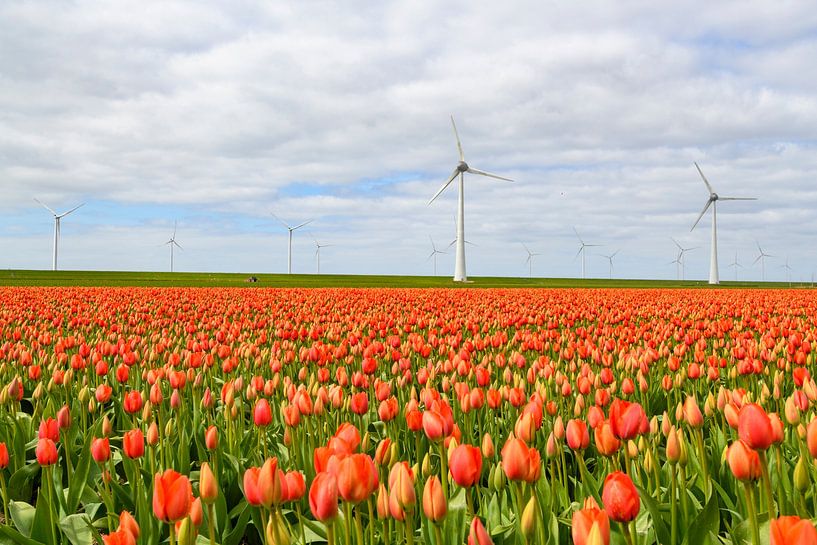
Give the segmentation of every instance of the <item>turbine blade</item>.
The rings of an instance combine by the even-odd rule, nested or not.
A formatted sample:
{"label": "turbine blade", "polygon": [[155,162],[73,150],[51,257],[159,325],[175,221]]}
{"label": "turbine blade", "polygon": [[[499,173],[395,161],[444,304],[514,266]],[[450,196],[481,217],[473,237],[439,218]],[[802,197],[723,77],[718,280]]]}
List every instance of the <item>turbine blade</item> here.
{"label": "turbine blade", "polygon": [[714,191],[712,187],[705,176],[696,161],[695,163],[694,163],[698,171],[708,190],[710,194],[714,193]]}
{"label": "turbine blade", "polygon": [[178,244],[175,240],[173,240],[173,244],[178,247],[178,248],[183,250],[182,246]]}
{"label": "turbine blade", "polygon": [[584,248],[584,246],[581,246],[574,257],[574,261],[576,260],[583,250]]}
{"label": "turbine blade", "polygon": [[474,243],[471,242],[467,240],[466,239],[465,244],[468,244],[476,247],[477,245]]}
{"label": "turbine blade", "polygon": [[621,250],[619,249],[615,251],[610,257],[611,258],[615,257]]}
{"label": "turbine blade", "polygon": [[761,254],[753,261],[752,265],[754,265],[764,256]]}
{"label": "turbine blade", "polygon": [[529,254],[531,253],[527,246],[523,243],[520,244],[522,244],[524,248],[528,253]]}
{"label": "turbine blade", "polygon": [[425,261],[428,262],[435,254],[435,252],[433,252],[430,254],[429,255]]}
{"label": "turbine blade", "polygon": [[292,228],[293,231],[298,229],[314,221],[314,219],[311,219],[307,221]]}
{"label": "turbine blade", "polygon": [[454,120],[453,115],[451,115],[451,121],[455,136],[460,160],[464,162],[464,155],[457,129]]}
{"label": "turbine blade", "polygon": [[450,184],[456,177],[459,173],[459,169],[455,169],[449,178],[442,186],[438,191],[429,201],[426,205],[430,205]]}
{"label": "turbine blade", "polygon": [[174,229],[172,239],[175,239],[176,234],[177,230],[177,222],[178,221],[174,220]]}
{"label": "turbine blade", "polygon": [[576,229],[574,225],[573,228],[575,234],[580,241],[582,245],[583,247],[584,245],[584,244],[583,240]]}
{"label": "turbine blade", "polygon": [[706,204],[702,211],[698,217],[690,230],[690,231],[694,230],[694,229],[697,225],[706,212],[713,201],[709,199]]}
{"label": "turbine blade", "polygon": [[66,216],[70,214],[78,209],[83,206],[84,206],[85,203],[81,203],[81,204],[62,214],[57,217],[60,217],[61,218]]}
{"label": "turbine blade", "polygon": [[58,216],[58,214],[51,208],[36,198],[33,200],[45,208],[49,211],[55,216]]}
{"label": "turbine blade", "polygon": [[749,201],[758,200],[757,198],[753,198],[733,197],[720,197],[719,195],[719,200],[730,201]]}
{"label": "turbine blade", "polygon": [[679,249],[679,250],[683,250],[682,246],[672,237],[670,237],[671,239]]}
{"label": "turbine blade", "polygon": [[467,172],[474,174],[490,177],[501,180],[510,182],[514,182],[514,180],[500,176],[484,171],[470,167],[469,166]]}
{"label": "turbine blade", "polygon": [[290,228],[291,227],[276,215],[273,213],[271,213],[272,217],[274,218],[280,223],[287,229],[289,230]]}

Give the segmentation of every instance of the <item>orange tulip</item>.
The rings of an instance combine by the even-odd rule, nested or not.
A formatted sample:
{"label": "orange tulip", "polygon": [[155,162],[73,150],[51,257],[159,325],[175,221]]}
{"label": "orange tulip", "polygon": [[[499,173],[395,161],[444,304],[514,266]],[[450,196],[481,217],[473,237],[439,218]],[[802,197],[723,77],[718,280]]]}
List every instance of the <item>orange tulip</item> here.
{"label": "orange tulip", "polygon": [[589,445],[590,439],[587,426],[583,420],[572,419],[567,423],[566,434],[567,445],[573,450],[585,450]]}
{"label": "orange tulip", "polygon": [[123,451],[128,458],[135,459],[142,457],[144,454],[145,446],[144,435],[140,429],[132,429],[125,433],[123,437]]}
{"label": "orange tulip", "polygon": [[341,460],[337,472],[337,483],[338,491],[343,500],[355,504],[365,500],[371,495],[378,486],[378,479],[377,470],[371,457],[365,454],[353,454]]}
{"label": "orange tulip", "polygon": [[209,463],[206,462],[202,464],[200,471],[199,484],[199,493],[201,498],[204,503],[209,504],[213,503],[217,498],[219,493],[217,480],[210,467]]}
{"label": "orange tulip", "polygon": [[634,438],[639,434],[646,419],[646,415],[640,404],[628,402],[620,399],[615,399],[611,405],[609,417],[613,432],[618,438],[626,441]]}
{"label": "orange tulip", "polygon": [[269,403],[266,398],[261,398],[256,402],[253,413],[253,418],[255,426],[260,427],[268,426],[272,420],[272,412]]}
{"label": "orange tulip", "polygon": [[817,544],[817,531],[811,521],[806,519],[802,519],[796,516],[783,516],[777,519],[772,519],[770,525],[770,545],[813,545]]}
{"label": "orange tulip", "polygon": [[726,454],[727,461],[734,476],[741,481],[751,481],[759,479],[762,473],[761,465],[758,453],[741,440],[732,443],[728,448]]}
{"label": "orange tulip", "polygon": [[469,530],[468,545],[493,545],[493,541],[479,518],[480,517],[473,517]]}
{"label": "orange tulip", "polygon": [[425,483],[422,500],[424,513],[427,518],[434,522],[438,522],[446,516],[447,512],[447,501],[443,493],[440,481],[434,474]]}
{"label": "orange tulip", "polygon": [[587,507],[573,513],[571,532],[574,545],[588,545],[588,539],[591,531],[595,525],[597,528],[604,544],[609,544],[610,540],[610,525],[607,513],[596,506],[594,507]]}
{"label": "orange tulip", "polygon": [[462,487],[469,487],[478,482],[481,476],[482,464],[482,456],[480,448],[464,444],[456,447],[452,453],[448,462],[451,475],[455,482]]}
{"label": "orange tulip", "polygon": [[529,447],[521,440],[517,438],[511,437],[506,443],[501,452],[502,464],[503,469],[508,479],[514,481],[521,481],[532,482],[538,480],[541,473],[540,457],[539,452],[535,448]]}
{"label": "orange tulip", "polygon": [[45,438],[40,438],[38,441],[35,452],[38,463],[42,466],[47,466],[55,464],[58,459],[58,455],[55,443],[51,439]]}
{"label": "orange tulip", "polygon": [[136,539],[128,530],[119,528],[120,529],[107,535],[102,536],[104,545],[136,545]]}
{"label": "orange tulip", "polygon": [[134,517],[127,511],[123,510],[120,514],[119,521],[119,528],[128,531],[136,540],[140,535],[140,529],[138,524]]}
{"label": "orange tulip", "polygon": [[153,507],[154,515],[163,522],[175,522],[188,516],[193,501],[191,484],[188,478],[169,468],[163,473],[156,473],[154,480]]}

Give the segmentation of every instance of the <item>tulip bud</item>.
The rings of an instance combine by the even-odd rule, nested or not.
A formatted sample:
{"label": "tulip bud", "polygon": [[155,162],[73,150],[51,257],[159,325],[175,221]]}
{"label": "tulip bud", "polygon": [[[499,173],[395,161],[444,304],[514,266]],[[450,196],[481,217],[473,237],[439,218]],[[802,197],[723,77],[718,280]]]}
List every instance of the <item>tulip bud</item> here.
{"label": "tulip bud", "polygon": [[423,510],[426,517],[435,523],[440,521],[447,515],[447,501],[443,493],[439,479],[436,475],[432,475],[426,482],[423,493]]}
{"label": "tulip bud", "polygon": [[150,446],[156,446],[159,441],[159,436],[158,427],[155,421],[149,425],[148,430],[147,437],[147,441]]}
{"label": "tulip bud", "polygon": [[177,545],[194,545],[196,537],[195,536],[195,532],[190,517],[185,517],[181,522],[177,532]]}
{"label": "tulip bud", "polygon": [[483,437],[481,447],[483,456],[486,458],[492,458],[495,453],[495,448],[490,434],[485,433]]}
{"label": "tulip bud", "polygon": [[794,483],[795,487],[800,493],[804,494],[810,485],[810,481],[808,469],[805,459],[801,456],[796,464],[794,471]]}
{"label": "tulip bud", "polygon": [[101,429],[103,436],[107,437],[111,435],[113,426],[111,421],[106,414],[103,419],[102,425]]}
{"label": "tulip bud", "polygon": [[536,529],[536,524],[538,517],[538,506],[535,494],[533,494],[524,509],[521,518],[521,526],[523,535],[529,540],[534,536]]}
{"label": "tulip bud", "polygon": [[202,464],[199,481],[199,493],[203,502],[208,505],[214,502],[218,496],[218,484],[216,478],[211,469],[209,463],[206,462]]}
{"label": "tulip bud", "polygon": [[421,467],[421,475],[426,479],[431,473],[431,461],[429,453],[425,453]]}

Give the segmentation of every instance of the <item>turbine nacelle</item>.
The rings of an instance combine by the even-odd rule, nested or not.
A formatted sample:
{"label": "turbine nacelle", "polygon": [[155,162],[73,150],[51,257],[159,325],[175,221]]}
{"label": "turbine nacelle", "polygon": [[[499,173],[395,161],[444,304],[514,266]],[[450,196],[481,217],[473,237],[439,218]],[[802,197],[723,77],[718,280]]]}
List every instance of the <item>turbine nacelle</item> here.
{"label": "turbine nacelle", "polygon": [[469,168],[468,164],[464,161],[460,161],[457,166],[456,168],[458,172],[462,173],[466,172],[470,169]]}

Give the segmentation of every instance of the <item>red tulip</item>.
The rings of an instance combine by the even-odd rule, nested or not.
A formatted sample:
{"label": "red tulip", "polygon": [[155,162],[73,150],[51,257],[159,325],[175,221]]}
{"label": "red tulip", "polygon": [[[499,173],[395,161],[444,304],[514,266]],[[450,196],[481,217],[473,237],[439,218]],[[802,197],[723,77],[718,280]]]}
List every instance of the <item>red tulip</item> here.
{"label": "red tulip", "polygon": [[192,487],[188,478],[169,468],[163,473],[156,473],[154,480],[153,507],[154,514],[160,521],[171,523],[183,519],[189,515],[193,500]]}
{"label": "red tulip", "polygon": [[110,447],[108,437],[96,438],[92,441],[90,448],[93,459],[98,463],[102,463],[106,461],[110,458]]}
{"label": "red tulip", "polygon": [[353,395],[350,400],[350,410],[354,413],[358,415],[362,415],[368,412],[369,404],[368,394],[365,392],[360,392]]}
{"label": "red tulip", "polygon": [[261,398],[256,402],[253,413],[253,417],[255,426],[262,427],[268,426],[272,420],[272,412],[269,403],[266,398]]}
{"label": "red tulip", "polygon": [[285,477],[286,481],[287,496],[284,501],[297,501],[301,499],[305,492],[305,482],[303,474],[299,471],[291,471],[286,473]]}
{"label": "red tulip", "polygon": [[755,450],[766,450],[772,443],[774,436],[771,422],[766,412],[758,404],[750,403],[742,407],[739,414],[738,429],[738,433],[741,440],[745,442],[747,446]]}
{"label": "red tulip", "polygon": [[338,494],[337,481],[334,475],[324,472],[317,475],[310,488],[309,495],[309,500],[310,510],[317,520],[324,522],[332,519],[336,517],[338,512]]}
{"label": "red tulip", "polygon": [[469,530],[468,545],[493,545],[493,541],[479,518],[480,517],[473,517]]}
{"label": "red tulip", "polygon": [[132,429],[125,433],[123,437],[123,448],[125,455],[129,458],[134,459],[142,457],[144,454],[145,448],[144,435],[140,429]]}
{"label": "red tulip", "polygon": [[517,438],[511,437],[506,443],[501,452],[502,464],[503,469],[508,479],[514,481],[521,481],[532,482],[538,480],[541,473],[541,459],[538,450],[528,446],[521,440]]}
{"label": "red tulip", "polygon": [[36,448],[36,459],[41,466],[47,466],[55,464],[58,459],[58,455],[56,446],[53,440],[46,438],[39,438]]}
{"label": "red tulip", "polygon": [[125,396],[123,403],[123,407],[126,413],[130,414],[134,414],[140,411],[143,404],[141,394],[140,392],[134,390],[127,393]]}
{"label": "red tulip", "polygon": [[584,450],[589,446],[590,440],[588,429],[584,421],[572,419],[567,423],[566,434],[567,445],[573,450]]}
{"label": "red tulip", "polygon": [[628,402],[620,399],[615,399],[611,405],[609,417],[613,432],[619,439],[626,440],[632,439],[640,433],[643,422],[647,420],[643,409],[640,404]]}
{"label": "red tulip", "polygon": [[38,433],[38,439],[49,439],[54,442],[59,441],[59,425],[57,420],[53,418],[48,418],[41,421]]}
{"label": "red tulip", "polygon": [[119,521],[119,526],[120,530],[125,530],[129,532],[136,540],[140,535],[140,529],[138,524],[134,517],[128,512],[123,510],[120,514]]}
{"label": "red tulip", "polygon": [[0,442],[0,471],[8,467],[9,461],[9,455],[6,443],[4,442]]}
{"label": "red tulip", "polygon": [[482,454],[479,448],[471,445],[464,444],[456,447],[449,458],[449,470],[454,481],[461,487],[469,487],[478,482],[481,476],[482,464]]}
{"label": "red tulip", "polygon": [[638,492],[630,478],[622,472],[616,471],[607,476],[604,483],[602,498],[605,512],[613,521],[625,523],[635,519],[638,514],[640,507],[640,498]]}
{"label": "red tulip", "polygon": [[811,521],[806,519],[802,519],[796,516],[783,516],[777,519],[772,519],[770,525],[770,545],[813,545],[817,544],[817,531]]}
{"label": "red tulip", "polygon": [[245,472],[243,477],[244,493],[248,503],[254,506],[258,506],[262,505],[262,498],[261,493],[258,487],[258,477],[261,469],[257,467],[250,467]]}
{"label": "red tulip", "polygon": [[102,536],[103,542],[104,545],[136,545],[136,539],[130,532],[121,528],[118,530]]}
{"label": "red tulip", "polygon": [[216,426],[212,425],[207,428],[205,435],[205,445],[207,449],[211,451],[216,449],[218,445],[218,431]]}

